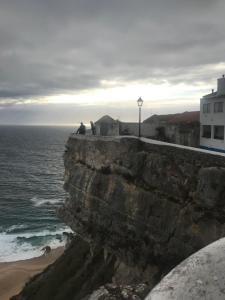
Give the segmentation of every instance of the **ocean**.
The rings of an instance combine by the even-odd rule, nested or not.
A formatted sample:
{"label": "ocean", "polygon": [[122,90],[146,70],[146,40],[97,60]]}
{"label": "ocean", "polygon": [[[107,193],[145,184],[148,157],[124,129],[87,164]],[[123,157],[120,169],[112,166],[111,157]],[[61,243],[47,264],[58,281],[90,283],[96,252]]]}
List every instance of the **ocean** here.
{"label": "ocean", "polygon": [[48,245],[54,248],[64,244],[63,231],[72,231],[56,217],[56,209],[64,200],[66,195],[63,189],[63,178],[64,174],[63,155],[66,141],[69,135],[73,131],[73,127],[47,127],[25,126],[0,126],[0,262],[6,262],[32,258],[43,254],[41,250],[44,246]]}

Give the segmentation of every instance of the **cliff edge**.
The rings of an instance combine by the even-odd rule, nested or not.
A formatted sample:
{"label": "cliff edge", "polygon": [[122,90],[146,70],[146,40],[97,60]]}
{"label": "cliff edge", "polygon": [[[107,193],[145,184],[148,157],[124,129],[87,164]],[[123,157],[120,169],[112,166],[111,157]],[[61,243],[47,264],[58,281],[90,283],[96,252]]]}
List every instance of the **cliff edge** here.
{"label": "cliff edge", "polygon": [[225,155],[216,155],[210,152],[178,147],[164,143],[158,143],[132,137],[114,137],[76,136],[72,135],[68,140],[64,157],[65,167],[65,189],[68,193],[68,197],[58,213],[65,223],[70,226],[77,235],[76,239],[60,258],[42,274],[35,277],[15,299],[20,300],[39,300],[116,299],[143,299],[150,289],[159,282],[160,278],[180,262],[191,254],[210,243],[224,236],[225,230]]}

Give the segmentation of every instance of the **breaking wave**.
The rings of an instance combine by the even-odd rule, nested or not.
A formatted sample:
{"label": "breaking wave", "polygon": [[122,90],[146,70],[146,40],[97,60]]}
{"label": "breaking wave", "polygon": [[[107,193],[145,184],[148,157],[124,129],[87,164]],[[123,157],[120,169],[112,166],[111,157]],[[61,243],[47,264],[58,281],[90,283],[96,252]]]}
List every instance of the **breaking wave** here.
{"label": "breaking wave", "polygon": [[[9,229],[5,232],[0,233],[0,262],[8,262],[27,259],[39,256],[43,254],[42,250],[41,250],[44,246],[49,245],[53,249],[65,245],[65,237],[62,232],[73,232],[69,228],[65,227],[60,228],[54,231],[49,230],[45,230],[40,232],[31,232],[16,234],[15,231],[16,226],[11,226],[11,233]],[[21,224],[20,228],[21,230],[22,226]]]}
{"label": "breaking wave", "polygon": [[35,196],[30,199],[32,200],[30,200],[35,207],[48,206],[56,206],[60,204],[61,202],[62,204],[62,200],[58,199],[43,199],[39,198],[36,196]]}

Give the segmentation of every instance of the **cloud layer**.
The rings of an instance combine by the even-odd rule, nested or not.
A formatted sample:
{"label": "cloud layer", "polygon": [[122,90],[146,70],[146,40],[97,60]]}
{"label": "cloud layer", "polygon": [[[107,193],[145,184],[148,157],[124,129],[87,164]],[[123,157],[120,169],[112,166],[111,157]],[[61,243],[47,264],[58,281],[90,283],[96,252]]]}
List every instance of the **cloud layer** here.
{"label": "cloud layer", "polygon": [[113,80],[119,82],[144,82],[159,83],[167,81],[173,84],[184,82],[192,84],[211,80],[218,76],[218,71],[214,66],[224,62],[225,36],[224,0],[211,1],[207,0],[138,0],[47,0],[0,0],[0,102],[8,104],[49,95],[56,95],[62,93],[74,93],[84,90],[104,87],[104,82]]}

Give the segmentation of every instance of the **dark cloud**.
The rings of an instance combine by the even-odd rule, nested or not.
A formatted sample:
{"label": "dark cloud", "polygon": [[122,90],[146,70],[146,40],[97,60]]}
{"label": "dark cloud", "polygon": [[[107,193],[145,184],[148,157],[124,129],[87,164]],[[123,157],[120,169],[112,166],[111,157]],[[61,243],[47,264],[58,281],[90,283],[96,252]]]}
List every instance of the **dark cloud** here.
{"label": "dark cloud", "polygon": [[[101,86],[102,80],[142,81],[158,83],[167,80],[173,83],[186,82],[194,84],[198,81],[210,80],[214,76],[218,76],[211,66],[220,62],[224,62],[225,34],[224,28],[225,24],[224,14],[225,4],[224,0],[211,1],[207,0],[122,0],[25,0],[0,0],[0,98],[4,101],[12,101],[61,93],[69,93]],[[205,71],[199,73],[201,69]]]}

